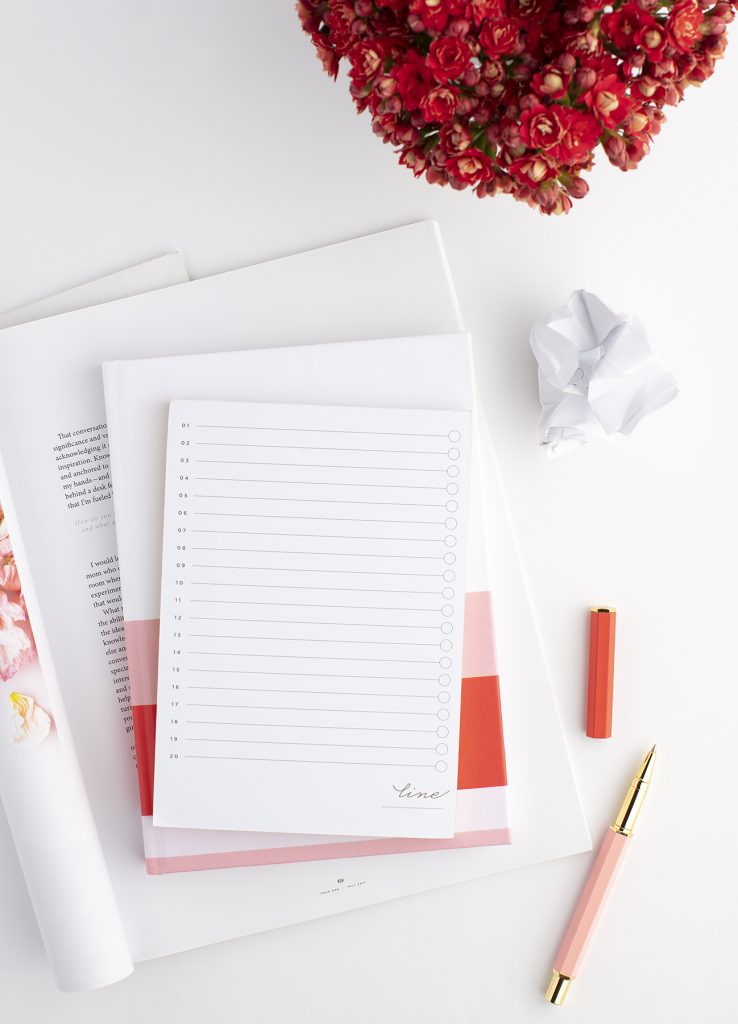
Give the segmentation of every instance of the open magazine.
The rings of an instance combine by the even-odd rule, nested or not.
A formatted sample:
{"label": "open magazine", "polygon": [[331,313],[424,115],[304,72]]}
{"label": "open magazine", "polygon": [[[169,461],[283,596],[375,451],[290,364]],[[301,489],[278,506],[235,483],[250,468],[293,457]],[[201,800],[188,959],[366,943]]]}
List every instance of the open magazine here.
{"label": "open magazine", "polygon": [[[144,872],[125,660],[120,641],[120,591],[115,533],[105,466],[106,429],[101,364],[105,360],[200,352],[216,339],[223,352],[274,345],[459,332],[461,325],[436,226],[423,223],[205,280],[7,330],[0,337],[4,371],[18,384],[0,408],[0,487],[35,633],[43,679],[36,678],[38,703],[54,720],[50,736],[34,749],[11,748],[12,769],[0,771],[0,786],[49,955],[62,988],[91,988],[122,978],[136,961],[335,912],[589,848],[589,840],[551,692],[486,428],[483,424],[480,449],[488,511],[510,774],[514,796],[515,843],[507,846],[240,868],[158,878]],[[549,829],[547,812],[557,806],[557,828]]]}
{"label": "open magazine", "polygon": [[[23,609],[22,623],[13,615],[17,637],[13,647],[7,634],[0,633],[6,656],[0,683],[0,792],[49,959],[60,988],[72,990],[95,988],[126,976],[133,966],[66,716],[63,701],[53,675],[44,676],[35,650],[20,579],[15,568],[13,586],[4,590],[5,601]],[[182,256],[174,254],[153,260],[0,316],[0,330],[189,280]],[[5,565],[16,565],[22,536],[15,530],[11,538],[4,517],[0,526],[0,554]],[[0,502],[9,510],[10,492],[1,487]],[[130,735],[130,709],[122,723]]]}

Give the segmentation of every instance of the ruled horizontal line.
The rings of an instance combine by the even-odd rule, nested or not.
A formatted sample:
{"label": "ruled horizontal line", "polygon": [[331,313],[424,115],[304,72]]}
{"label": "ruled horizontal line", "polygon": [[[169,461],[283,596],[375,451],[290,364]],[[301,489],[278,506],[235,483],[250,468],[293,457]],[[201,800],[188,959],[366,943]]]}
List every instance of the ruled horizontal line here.
{"label": "ruled horizontal line", "polygon": [[[443,536],[436,538],[390,537],[340,534],[342,535],[284,532],[237,530],[210,530],[199,528],[191,530],[195,533],[200,533],[230,535],[243,535],[259,537],[294,537],[318,539],[329,539],[379,541],[411,543],[429,543],[438,544],[443,542]],[[443,523],[423,523],[423,525],[438,526],[443,526]],[[365,520],[369,522],[377,522],[377,520]]]}
{"label": "ruled horizontal line", "polygon": [[253,571],[334,574],[391,576],[429,578],[439,579],[443,578],[443,573],[426,573],[387,571],[369,570],[351,570],[306,568],[262,566],[224,565],[193,563],[191,567],[195,569],[220,569]]}
{"label": "ruled horizontal line", "polygon": [[346,679],[368,679],[383,680],[436,682],[438,677],[407,677],[395,675],[385,676],[379,676],[363,674],[331,673],[325,673],[285,672],[236,669],[195,668],[187,667],[187,673],[202,673],[209,672],[217,674],[258,675],[263,676],[270,675],[296,677],[341,678]]}
{"label": "ruled horizontal line", "polygon": [[222,726],[241,726],[257,728],[285,728],[315,730],[313,729],[344,731],[368,731],[435,734],[436,730],[432,729],[406,729],[394,727],[343,726],[329,725],[307,725],[288,723],[222,722],[218,721],[185,719],[186,724],[200,724]]}
{"label": "ruled horizontal line", "polygon": [[308,604],[296,602],[293,603],[239,600],[233,599],[201,599],[191,598],[189,604],[200,603],[235,604],[252,605],[266,607],[290,607],[313,608],[370,610],[408,612],[412,613],[431,612],[439,613],[442,609],[436,608],[418,609],[399,606],[378,606],[317,604],[319,603]]}
{"label": "ruled horizontal line", "polygon": [[[416,555],[360,552],[314,551],[283,549],[269,549],[265,548],[253,549],[247,549],[236,547],[191,546],[190,551],[209,551],[214,552],[272,554],[301,555],[313,555],[317,557],[331,556],[347,558],[396,559],[442,561],[443,555]],[[368,539],[348,537],[344,539]],[[406,543],[413,543],[412,539],[408,539]],[[278,536],[274,535],[264,534],[264,536]],[[379,540],[384,538],[375,538]]]}
{"label": "ruled horizontal line", "polygon": [[384,436],[436,438],[448,439],[446,434],[403,432],[397,431],[355,430],[324,428],[309,428],[243,425],[211,424],[196,424],[197,429],[255,430],[265,430],[279,432],[299,432],[338,434],[354,434],[370,436]]}
{"label": "ruled horizontal line", "polygon": [[414,507],[445,508],[445,503],[398,502],[351,499],[340,499],[267,496],[206,494],[193,494],[194,499],[206,499],[252,501],[312,503],[329,504],[342,504],[397,507]]}
{"label": "ruled horizontal line", "polygon": [[[413,810],[420,810],[441,811],[445,809],[443,806],[438,806],[406,805],[381,805],[381,809],[390,809]],[[425,748],[416,748],[420,750]],[[430,750],[434,748],[426,748]]]}
{"label": "ruled horizontal line", "polygon": [[[322,516],[283,515],[250,513],[233,513],[193,511],[192,516],[204,516],[235,517],[269,519],[312,521],[343,522],[392,524],[397,525],[410,525],[445,526],[443,521],[424,520],[416,521],[400,519],[402,520],[369,519],[333,516]],[[197,531],[202,532],[229,532],[227,531]]]}
{"label": "ruled horizontal line", "polygon": [[434,751],[434,746],[414,746],[348,743],[324,743],[312,741],[275,741],[239,738],[185,737],[185,742],[197,742],[230,743],[260,745],[288,745],[311,746],[326,748],[343,748],[403,750]]}
{"label": "ruled horizontal line", "polygon": [[[388,628],[408,630],[408,629],[439,630],[439,625],[391,623],[341,622],[328,622],[321,620],[260,619],[237,617],[207,616],[188,616],[188,620],[195,621],[236,622],[266,624],[274,624],[278,622],[293,625],[328,626],[333,627],[342,626],[368,628]],[[312,606],[299,606],[303,608]]]}
{"label": "ruled horizontal line", "polygon": [[399,715],[410,716],[437,717],[435,712],[405,711],[384,711],[345,709],[300,708],[275,706],[255,706],[239,704],[224,704],[187,702],[187,707],[194,707],[238,708],[252,710],[269,710],[326,713],[345,713],[362,715],[373,714],[379,714],[387,716],[395,716]]}
{"label": "ruled horizontal line", "polygon": [[437,660],[431,659],[370,658],[355,657],[357,658],[334,656],[286,654],[255,654],[243,652],[197,651],[187,651],[188,656],[214,656],[240,658],[288,659],[301,661],[308,660],[355,661],[377,663],[402,664],[437,664]]}
{"label": "ruled horizontal line", "polygon": [[202,759],[237,760],[266,762],[312,764],[334,764],[347,766],[356,765],[360,766],[416,768],[432,768],[435,764],[424,764],[376,762],[340,761],[330,760],[298,759],[232,756],[186,754],[185,758]]}
{"label": "ruled horizontal line", "polygon": [[390,449],[373,449],[349,447],[310,445],[285,445],[263,444],[252,442],[204,442],[196,441],[196,446],[231,447],[245,447],[278,450],[307,451],[334,451],[360,453],[403,454],[437,456],[447,456],[448,449],[438,451]]}
{"label": "ruled horizontal line", "polygon": [[347,465],[331,463],[311,464],[300,462],[299,463],[244,460],[210,459],[197,458],[193,461],[197,464],[218,464],[295,468],[343,469],[348,470],[390,472],[396,471],[401,472],[446,473],[445,468],[394,466],[367,466]]}
{"label": "ruled horizontal line", "polygon": [[350,696],[391,698],[426,699],[435,700],[434,694],[408,694],[344,691],[329,691],[294,689],[231,686],[229,687],[207,685],[209,686],[188,685],[188,689],[196,690],[240,692],[287,693],[296,694]]}
{"label": "ruled horizontal line", "polygon": [[257,589],[292,589],[312,591],[345,592],[354,592],[384,594],[396,594],[436,596],[437,592],[433,591],[366,588],[332,587],[292,585],[248,583],[202,581],[191,580],[191,586],[235,587]]}
{"label": "ruled horizontal line", "polygon": [[[204,638],[223,639],[250,640],[270,642],[329,643],[358,644],[376,646],[410,646],[439,647],[438,643],[411,641],[350,640],[346,639],[302,637],[286,636],[282,637],[220,634],[201,634],[189,633],[188,638]],[[321,625],[318,623],[311,623],[311,625]]]}
{"label": "ruled horizontal line", "polygon": [[202,477],[198,476],[193,478],[198,481],[273,484],[295,486],[315,486],[360,487],[405,489],[445,490],[444,485],[420,485],[373,483],[365,481],[356,482],[352,481],[325,481],[258,479],[254,478],[210,477]]}

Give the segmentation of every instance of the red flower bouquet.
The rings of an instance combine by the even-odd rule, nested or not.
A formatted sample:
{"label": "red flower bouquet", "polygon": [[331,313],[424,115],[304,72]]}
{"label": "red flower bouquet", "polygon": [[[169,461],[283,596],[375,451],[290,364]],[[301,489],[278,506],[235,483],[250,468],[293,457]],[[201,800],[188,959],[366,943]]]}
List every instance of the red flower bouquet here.
{"label": "red flower bouquet", "polygon": [[400,162],[428,181],[458,189],[470,187],[481,197],[506,192],[548,214],[565,212],[589,190],[582,173],[591,168],[598,145],[621,171],[637,167],[664,119],[664,107],[679,103],[687,86],[706,81],[726,46],[726,25],[732,20],[738,0],[616,0],[612,4],[597,0],[298,0],[297,7],[305,31],[309,33],[327,72],[336,78],[341,59],[348,62],[352,94],[359,112],[370,109],[375,133],[398,150]]}

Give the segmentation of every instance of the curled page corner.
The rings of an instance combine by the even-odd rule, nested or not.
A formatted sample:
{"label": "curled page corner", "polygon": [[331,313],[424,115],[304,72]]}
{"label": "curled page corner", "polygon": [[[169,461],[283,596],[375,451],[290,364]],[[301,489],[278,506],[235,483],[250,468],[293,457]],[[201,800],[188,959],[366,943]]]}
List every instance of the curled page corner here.
{"label": "curled page corner", "polygon": [[[44,626],[33,613],[33,584],[22,563],[22,531],[15,527],[11,531],[42,661],[29,656],[30,638],[25,659],[15,657],[0,674],[0,794],[57,987],[67,992],[89,991],[116,983],[131,974],[134,968],[127,937],[100,842],[58,684],[50,661],[45,656]],[[189,280],[181,254],[171,254],[138,265],[0,317],[0,329]],[[12,501],[0,456],[0,495],[4,500],[12,526]],[[6,627],[11,620],[6,606]]]}
{"label": "curled page corner", "polygon": [[542,409],[540,425],[540,444],[546,447],[548,456],[555,456],[593,440],[629,435],[644,417],[674,399],[679,391],[676,379],[652,349],[642,322],[632,315],[616,313],[597,296],[584,290],[576,290],[566,303],[535,323],[531,331],[530,343],[538,365],[539,393]]}

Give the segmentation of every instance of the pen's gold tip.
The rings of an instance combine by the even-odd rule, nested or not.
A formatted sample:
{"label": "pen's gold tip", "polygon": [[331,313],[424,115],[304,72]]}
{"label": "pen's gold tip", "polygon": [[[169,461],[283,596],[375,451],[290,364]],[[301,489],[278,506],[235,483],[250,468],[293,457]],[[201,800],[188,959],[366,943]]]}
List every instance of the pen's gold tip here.
{"label": "pen's gold tip", "polygon": [[561,973],[554,968],[550,982],[545,995],[546,1000],[554,1005],[561,1005],[565,999],[573,979]]}

